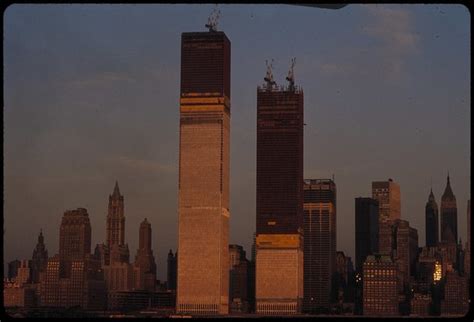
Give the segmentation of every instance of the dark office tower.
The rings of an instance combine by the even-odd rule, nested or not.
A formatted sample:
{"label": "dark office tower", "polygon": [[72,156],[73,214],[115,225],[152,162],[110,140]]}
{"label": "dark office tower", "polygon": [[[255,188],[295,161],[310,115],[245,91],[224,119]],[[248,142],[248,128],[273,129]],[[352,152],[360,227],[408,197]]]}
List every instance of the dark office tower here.
{"label": "dark office tower", "polygon": [[135,289],[142,290],[155,291],[156,279],[156,266],[154,257],[153,252],[151,247],[152,235],[151,224],[147,221],[147,217],[140,225],[139,234],[139,248],[136,255],[135,260],[136,279],[135,284]]}
{"label": "dark office tower", "polygon": [[399,282],[399,291],[401,292],[404,288],[407,289],[409,284],[410,278],[416,264],[416,259],[418,252],[418,234],[416,229],[412,228],[406,220],[399,219],[394,221],[393,226],[393,239],[394,259],[398,266]]}
{"label": "dark office tower", "polygon": [[234,245],[229,245],[229,267],[230,271],[229,286],[229,311],[236,313],[247,313],[249,308],[248,303],[248,274],[249,262],[246,257],[246,253],[241,245]]}
{"label": "dark office tower", "polygon": [[469,284],[465,276],[461,276],[455,271],[450,271],[446,273],[444,280],[445,280],[444,291],[444,297],[441,301],[441,316],[465,316],[469,309]]}
{"label": "dark office tower", "polygon": [[21,261],[17,260],[14,260],[8,263],[8,278],[11,279],[15,279],[18,273],[18,268],[20,267]]}
{"label": "dark office tower", "polygon": [[456,199],[451,188],[449,174],[447,180],[447,184],[441,200],[441,241],[445,242],[456,243],[458,242],[457,225],[457,212]]}
{"label": "dark office tower", "polygon": [[425,207],[425,214],[426,236],[426,246],[429,247],[436,246],[439,241],[439,226],[438,211],[438,207],[431,189],[428,201]]}
{"label": "dark office tower", "polygon": [[256,212],[256,312],[264,314],[293,314],[301,311],[303,292],[303,256],[302,231],[303,207],[303,110],[304,102],[302,89],[295,87],[291,81],[290,86],[274,88],[271,81],[267,81],[268,85],[257,88],[257,147]]}
{"label": "dark office tower", "polygon": [[392,224],[395,219],[399,219],[401,215],[400,186],[391,179],[387,181],[380,181],[372,182],[372,198],[377,199],[379,203],[379,253],[384,254],[391,255],[393,239],[392,238]]}
{"label": "dark office tower", "polygon": [[181,44],[181,86],[180,109],[179,183],[178,212],[179,216],[178,233],[178,247],[177,312],[197,314],[228,314],[229,263],[228,254],[229,209],[230,127],[230,58],[231,44],[225,33],[211,28],[209,32],[196,32],[182,33]]}
{"label": "dark office tower", "polygon": [[60,230],[59,257],[61,261],[70,260],[82,260],[91,253],[91,227],[89,217],[86,209],[82,208],[79,208],[75,210],[68,210],[63,214]]}
{"label": "dark office tower", "polygon": [[167,261],[167,289],[170,290],[176,290],[177,267],[177,251],[175,255],[174,256],[172,250],[170,249],[168,254]]}
{"label": "dark office tower", "polygon": [[46,270],[48,258],[48,252],[44,243],[44,238],[41,230],[40,232],[37,244],[33,252],[31,264],[32,264],[32,283],[40,283],[40,275],[43,274]]}
{"label": "dark office tower", "polygon": [[377,199],[358,197],[360,198],[355,198],[355,232],[356,270],[358,272],[362,272],[362,266],[367,256],[378,253],[379,224],[378,220],[379,216],[379,205]]}
{"label": "dark office tower", "polygon": [[330,308],[330,299],[333,275],[336,271],[336,185],[332,180],[327,179],[304,180],[304,294],[303,311],[310,313],[321,313],[328,312]]}

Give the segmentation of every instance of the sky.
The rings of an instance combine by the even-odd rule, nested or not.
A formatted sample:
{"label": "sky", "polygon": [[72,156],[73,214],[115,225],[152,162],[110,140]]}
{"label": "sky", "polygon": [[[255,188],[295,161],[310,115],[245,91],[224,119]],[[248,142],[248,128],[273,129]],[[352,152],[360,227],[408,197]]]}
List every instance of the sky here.
{"label": "sky", "polygon": [[[424,212],[431,185],[439,206],[449,172],[458,208],[458,235],[466,241],[467,204],[470,194],[470,18],[468,9],[462,5],[354,4],[335,10],[288,5],[247,5],[218,5],[221,13],[217,29],[225,32],[231,42],[231,112],[230,243],[243,245],[249,259],[256,218],[256,87],[262,83],[266,71],[265,60],[275,59],[273,73],[277,84],[284,84],[291,58],[296,57],[295,78],[305,95],[304,178],[310,179],[335,177],[337,188],[337,249],[354,259],[355,245],[354,197],[371,197],[371,182],[392,179],[401,187],[401,217],[418,230],[419,246],[425,246]],[[152,226],[153,244],[159,279],[166,280],[166,257],[169,250],[177,248],[177,225],[180,53],[181,32],[206,31],[207,19],[215,4],[149,4],[145,5],[67,4],[16,4],[7,7],[4,16],[4,261],[30,258],[41,228],[50,257],[58,252],[60,219],[66,210],[83,207],[88,210],[92,228],[92,251],[97,243],[104,243],[108,199],[117,180],[125,200],[126,238],[133,261],[137,250],[139,224],[146,217]]]}

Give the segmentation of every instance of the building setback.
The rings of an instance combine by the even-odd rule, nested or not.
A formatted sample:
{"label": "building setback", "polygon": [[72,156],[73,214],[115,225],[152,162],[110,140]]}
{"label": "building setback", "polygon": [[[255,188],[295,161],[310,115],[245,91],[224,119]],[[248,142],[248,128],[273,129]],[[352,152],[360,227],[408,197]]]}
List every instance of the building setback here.
{"label": "building setback", "polygon": [[447,180],[447,184],[441,200],[441,242],[457,243],[458,239],[457,226],[457,211],[456,198],[451,188],[449,174]]}
{"label": "building setback", "polygon": [[302,238],[303,196],[303,91],[293,86],[275,88],[271,86],[257,87],[257,143],[256,222],[256,280],[255,293],[257,313],[269,315],[294,314],[301,311],[303,292],[303,242]]}
{"label": "building setback", "polygon": [[378,253],[379,224],[378,220],[379,214],[379,205],[377,200],[372,198],[364,198],[360,197],[355,199],[355,232],[356,272],[362,272],[362,266],[367,256]]}
{"label": "building setback", "polygon": [[432,247],[437,245],[439,241],[439,225],[438,206],[435,200],[434,194],[431,189],[428,201],[425,207],[425,215],[426,247]]}
{"label": "building setback", "polygon": [[181,44],[181,76],[180,121],[178,221],[178,247],[177,312],[197,314],[228,314],[229,264],[228,254],[229,210],[230,97],[230,56],[231,44],[225,33],[212,30],[208,32],[190,32],[182,33]]}
{"label": "building setback", "polygon": [[333,276],[336,271],[336,184],[330,179],[313,179],[304,181],[304,292],[303,311],[309,313],[318,313],[329,312]]}
{"label": "building setback", "polygon": [[378,200],[379,204],[379,253],[389,255],[391,255],[393,239],[391,226],[393,221],[400,218],[401,211],[400,190],[400,186],[391,179],[387,181],[380,181],[372,182],[372,198]]}

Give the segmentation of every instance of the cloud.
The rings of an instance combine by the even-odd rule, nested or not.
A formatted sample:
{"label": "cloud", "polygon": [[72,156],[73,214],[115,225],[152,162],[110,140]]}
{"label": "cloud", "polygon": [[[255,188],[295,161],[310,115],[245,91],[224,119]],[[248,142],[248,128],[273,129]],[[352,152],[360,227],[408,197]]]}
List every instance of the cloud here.
{"label": "cloud", "polygon": [[362,29],[364,34],[377,40],[378,44],[375,49],[381,57],[385,66],[389,68],[389,71],[397,75],[402,72],[406,61],[411,55],[419,53],[420,49],[419,44],[419,38],[414,29],[414,20],[412,14],[408,11],[401,8],[373,5],[362,5],[368,11],[370,18],[367,25]]}

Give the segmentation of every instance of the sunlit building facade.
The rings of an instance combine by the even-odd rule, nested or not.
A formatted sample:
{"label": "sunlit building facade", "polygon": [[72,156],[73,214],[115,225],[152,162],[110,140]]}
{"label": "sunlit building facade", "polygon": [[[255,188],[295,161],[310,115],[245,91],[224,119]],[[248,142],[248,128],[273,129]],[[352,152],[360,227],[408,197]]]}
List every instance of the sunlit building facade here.
{"label": "sunlit building facade", "polygon": [[179,253],[177,269],[177,312],[197,314],[228,314],[229,271],[228,246],[229,222],[230,112],[230,60],[231,44],[224,32],[210,31],[208,32],[187,32],[182,34],[181,43],[181,75],[180,120],[178,223],[178,249]]}
{"label": "sunlit building facade", "polygon": [[303,240],[302,235],[303,201],[303,92],[299,87],[277,88],[257,87],[257,185],[256,204],[257,208],[256,229],[256,276],[255,293],[257,313],[269,315],[286,315],[301,312],[303,295]]}

